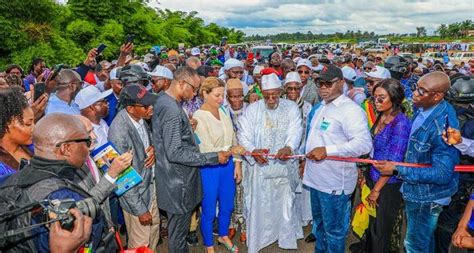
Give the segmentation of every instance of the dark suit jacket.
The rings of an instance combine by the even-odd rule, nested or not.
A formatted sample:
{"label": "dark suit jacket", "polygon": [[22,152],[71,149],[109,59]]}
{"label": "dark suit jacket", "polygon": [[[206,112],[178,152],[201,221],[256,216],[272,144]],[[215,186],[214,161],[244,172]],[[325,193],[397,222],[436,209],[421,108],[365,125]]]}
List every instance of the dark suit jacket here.
{"label": "dark suit jacket", "polygon": [[175,214],[183,214],[191,211],[198,205],[202,198],[200,173],[198,166],[202,166],[208,164],[218,164],[218,158],[217,153],[200,153],[198,145],[195,140],[194,134],[186,114],[178,102],[163,91],[158,96],[154,109],[152,121],[153,131],[153,142],[156,154],[156,179],[158,206],[165,211]]}
{"label": "dark suit jacket", "polygon": [[[126,110],[124,109],[117,114],[110,127],[108,137],[109,141],[118,149],[118,152],[123,153],[133,148],[133,157],[132,166],[141,176],[143,180],[141,183],[124,193],[119,199],[122,208],[132,215],[137,216],[141,215],[148,211],[151,206],[151,202],[152,188],[150,184],[152,179],[152,168],[145,168],[145,162],[146,156],[144,144],[142,142],[138,132],[127,114]],[[145,123],[148,132],[150,145],[152,144],[151,139],[151,133],[147,124]]]}

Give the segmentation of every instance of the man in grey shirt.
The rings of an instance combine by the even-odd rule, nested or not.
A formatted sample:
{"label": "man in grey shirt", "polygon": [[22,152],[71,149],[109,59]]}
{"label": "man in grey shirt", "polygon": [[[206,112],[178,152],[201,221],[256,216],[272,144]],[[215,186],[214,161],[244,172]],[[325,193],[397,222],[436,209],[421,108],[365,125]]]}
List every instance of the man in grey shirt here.
{"label": "man in grey shirt", "polygon": [[198,166],[219,164],[226,164],[231,152],[224,152],[200,153],[188,117],[182,108],[180,103],[194,97],[199,89],[201,81],[195,69],[186,66],[178,69],[169,89],[160,93],[156,102],[152,119],[153,133],[153,142],[156,154],[156,184],[159,207],[167,212],[169,239],[168,250],[173,253],[188,252],[187,244],[185,238],[189,231],[192,212],[200,202],[202,197],[200,173]]}

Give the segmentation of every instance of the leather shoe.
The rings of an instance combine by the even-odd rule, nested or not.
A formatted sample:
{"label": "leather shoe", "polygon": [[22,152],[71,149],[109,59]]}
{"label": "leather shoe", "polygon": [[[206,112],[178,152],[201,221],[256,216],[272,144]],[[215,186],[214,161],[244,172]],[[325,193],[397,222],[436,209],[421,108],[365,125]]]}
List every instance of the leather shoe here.
{"label": "leather shoe", "polygon": [[315,236],[311,233],[305,238],[305,242],[308,243],[312,243],[316,241],[316,240]]}

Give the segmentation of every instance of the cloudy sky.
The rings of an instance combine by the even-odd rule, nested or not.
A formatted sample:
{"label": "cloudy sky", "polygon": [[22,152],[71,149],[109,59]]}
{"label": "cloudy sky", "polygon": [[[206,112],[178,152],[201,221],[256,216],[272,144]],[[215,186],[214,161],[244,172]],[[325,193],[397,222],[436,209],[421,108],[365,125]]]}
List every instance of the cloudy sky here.
{"label": "cloudy sky", "polygon": [[378,34],[393,33],[416,33],[416,26],[425,26],[430,35],[442,23],[451,23],[474,18],[474,0],[450,0],[446,1],[436,0],[326,0],[151,0],[149,5],[159,8],[184,11],[197,11],[200,17],[204,19],[206,23],[214,22],[220,25],[240,29],[249,35],[254,34],[264,35],[285,32],[301,32],[326,33],[343,32],[350,30],[373,31]]}

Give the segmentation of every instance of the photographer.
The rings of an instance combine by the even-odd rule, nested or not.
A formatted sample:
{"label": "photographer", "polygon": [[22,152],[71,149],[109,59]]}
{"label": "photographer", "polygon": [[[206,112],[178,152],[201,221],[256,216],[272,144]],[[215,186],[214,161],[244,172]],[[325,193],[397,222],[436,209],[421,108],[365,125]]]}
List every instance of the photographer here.
{"label": "photographer", "polygon": [[[39,201],[45,199],[56,199],[60,200],[71,199],[77,201],[91,197],[89,193],[83,190],[73,182],[75,170],[79,170],[86,160],[89,154],[89,148],[91,144],[91,139],[86,129],[79,119],[73,116],[64,114],[51,114],[41,119],[37,124],[33,132],[33,138],[35,154],[28,165],[17,173],[9,177],[2,187],[12,187],[18,191],[25,191],[31,201]],[[49,252],[49,231],[43,226],[34,229],[33,239],[37,252]],[[97,247],[101,238],[104,225],[102,214],[94,221],[91,238],[91,246],[94,251]],[[45,221],[43,215],[33,215],[32,220],[32,224],[37,224]],[[29,239],[21,241],[21,243],[28,243]],[[22,206],[20,202],[17,206]]]}

